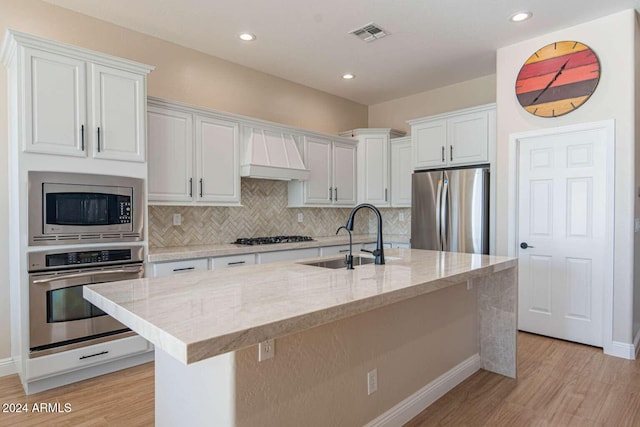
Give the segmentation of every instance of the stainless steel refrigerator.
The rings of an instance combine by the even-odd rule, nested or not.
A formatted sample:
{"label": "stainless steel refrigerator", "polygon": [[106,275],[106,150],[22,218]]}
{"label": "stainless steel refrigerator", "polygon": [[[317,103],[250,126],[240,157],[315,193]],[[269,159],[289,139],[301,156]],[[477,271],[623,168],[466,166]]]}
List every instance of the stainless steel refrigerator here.
{"label": "stainless steel refrigerator", "polygon": [[489,170],[487,166],[469,168],[416,171],[412,176],[412,197],[411,242],[412,248],[471,253],[489,253]]}

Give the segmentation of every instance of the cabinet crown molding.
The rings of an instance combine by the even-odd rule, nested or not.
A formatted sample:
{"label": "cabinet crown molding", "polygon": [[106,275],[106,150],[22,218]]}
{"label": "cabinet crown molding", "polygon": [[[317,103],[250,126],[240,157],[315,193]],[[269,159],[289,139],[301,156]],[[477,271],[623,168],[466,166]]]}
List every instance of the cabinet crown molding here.
{"label": "cabinet crown molding", "polygon": [[114,67],[124,70],[136,73],[143,73],[147,74],[155,69],[155,66],[145,64],[94,51],[68,44],[50,40],[29,34],[16,31],[11,29],[6,29],[2,45],[0,49],[0,57],[5,66],[9,66],[15,55],[16,49],[18,45],[37,49],[64,55],[72,55],[80,59],[107,66]]}
{"label": "cabinet crown molding", "polygon": [[356,129],[343,131],[339,133],[340,136],[345,137],[356,137],[360,135],[377,134],[388,134],[390,138],[396,138],[405,136],[406,132],[390,128],[358,128]]}

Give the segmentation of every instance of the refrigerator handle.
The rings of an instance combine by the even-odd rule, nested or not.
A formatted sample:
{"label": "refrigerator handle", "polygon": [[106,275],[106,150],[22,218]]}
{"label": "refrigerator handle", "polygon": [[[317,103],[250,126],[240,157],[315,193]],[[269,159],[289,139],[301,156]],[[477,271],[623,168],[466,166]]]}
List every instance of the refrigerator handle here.
{"label": "refrigerator handle", "polygon": [[442,246],[442,250],[449,250],[447,239],[447,232],[448,224],[447,226],[448,204],[448,181],[449,180],[445,179],[442,191],[440,211],[440,221],[442,225],[440,230],[441,236]]}
{"label": "refrigerator handle", "polygon": [[438,179],[438,185],[436,199],[436,228],[437,234],[436,232],[437,247],[442,251],[442,243],[441,236],[442,238],[441,225],[441,217],[440,213],[441,209],[443,179]]}

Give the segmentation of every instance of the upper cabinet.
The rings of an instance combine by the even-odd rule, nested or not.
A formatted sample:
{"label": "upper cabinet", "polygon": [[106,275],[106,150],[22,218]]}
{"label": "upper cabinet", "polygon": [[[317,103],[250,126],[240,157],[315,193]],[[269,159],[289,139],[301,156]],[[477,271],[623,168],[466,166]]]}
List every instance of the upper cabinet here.
{"label": "upper cabinet", "polygon": [[444,114],[412,120],[408,122],[411,126],[411,130],[413,151],[414,169],[426,169],[487,163],[490,161],[489,154],[490,146],[495,144],[495,128],[496,124],[495,103],[483,106],[466,109]]}
{"label": "upper cabinet", "polygon": [[148,174],[149,202],[153,204],[173,204],[240,205],[239,138],[239,124],[210,113],[206,110],[150,98],[148,109],[148,141],[149,151]]}
{"label": "upper cabinet", "polygon": [[9,31],[3,45],[4,61],[11,70],[10,81],[14,86],[17,105],[22,105],[18,114],[22,115],[18,129],[18,136],[23,151],[27,152],[141,162],[145,162],[145,133],[146,77],[153,67],[38,38],[30,35]]}
{"label": "upper cabinet", "polygon": [[412,162],[412,157],[411,136],[406,137],[390,139],[391,149],[391,207],[411,207],[411,176],[413,171]]}
{"label": "upper cabinet", "polygon": [[368,128],[366,129],[357,129],[343,132],[339,135],[354,138],[358,141],[357,170],[357,203],[369,203],[379,207],[391,207],[391,174],[390,151],[390,138],[405,136],[403,132],[387,128]]}
{"label": "upper cabinet", "polygon": [[305,135],[303,153],[305,164],[311,173],[306,181],[290,181],[288,191],[289,207],[312,206],[354,206],[356,202],[356,142],[343,138],[333,139],[311,135]]}

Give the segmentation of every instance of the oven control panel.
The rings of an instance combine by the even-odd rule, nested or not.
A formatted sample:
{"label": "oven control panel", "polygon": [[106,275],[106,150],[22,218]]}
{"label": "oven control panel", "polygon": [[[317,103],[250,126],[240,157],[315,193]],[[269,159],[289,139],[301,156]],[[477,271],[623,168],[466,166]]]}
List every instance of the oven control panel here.
{"label": "oven control panel", "polygon": [[91,250],[60,252],[51,251],[44,253],[35,253],[33,252],[29,254],[29,271],[36,271],[78,266],[101,265],[119,263],[126,263],[143,261],[143,247],[127,247],[125,248],[98,248]]}

